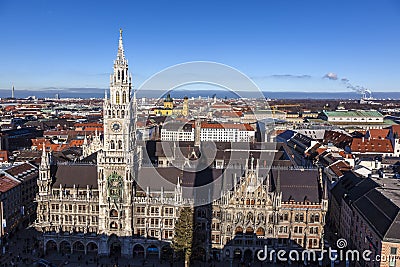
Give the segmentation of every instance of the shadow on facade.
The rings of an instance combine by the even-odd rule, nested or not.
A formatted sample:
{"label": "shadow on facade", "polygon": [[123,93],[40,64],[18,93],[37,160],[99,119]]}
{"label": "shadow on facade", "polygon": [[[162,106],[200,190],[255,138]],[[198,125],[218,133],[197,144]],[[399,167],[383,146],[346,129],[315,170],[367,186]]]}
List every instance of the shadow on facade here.
{"label": "shadow on facade", "polygon": [[74,255],[91,256],[95,258],[104,256],[112,259],[116,259],[123,257],[128,258],[132,258],[135,260],[158,260],[162,262],[169,262],[173,260],[173,252],[169,242],[137,236],[125,237],[118,236],[113,234],[109,236],[103,235],[72,233],[60,233],[50,232],[44,234],[40,245],[43,249],[44,255],[49,255],[53,253],[58,253],[63,256],[70,255]]}
{"label": "shadow on facade", "polygon": [[[220,250],[214,249],[214,256],[217,252],[220,256],[219,262],[220,261],[235,263],[253,264],[258,263],[293,263],[297,262],[303,264],[313,263],[318,265],[318,259],[320,255],[319,249],[314,250],[310,249],[310,253],[306,252],[305,248],[290,238],[271,238],[258,236],[259,233],[255,233],[248,229],[243,232],[243,229],[235,229],[238,231],[233,239],[231,240]],[[280,250],[285,252],[281,258],[286,258],[286,260],[279,260],[277,255]],[[290,260],[289,255],[290,253],[291,257],[296,260]]]}

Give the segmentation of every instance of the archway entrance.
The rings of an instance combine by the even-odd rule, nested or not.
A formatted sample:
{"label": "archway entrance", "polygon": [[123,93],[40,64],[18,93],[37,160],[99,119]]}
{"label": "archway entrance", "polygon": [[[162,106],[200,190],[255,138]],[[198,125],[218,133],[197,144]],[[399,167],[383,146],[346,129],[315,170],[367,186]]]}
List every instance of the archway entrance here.
{"label": "archway entrance", "polygon": [[247,249],[246,251],[245,249],[244,256],[244,261],[247,262],[252,262],[253,256],[253,254],[251,250]]}
{"label": "archway entrance", "polygon": [[73,253],[81,253],[81,254],[85,252],[85,247],[83,243],[79,241],[76,241],[73,245]]}
{"label": "archway entrance", "polygon": [[150,245],[147,249],[147,258],[149,259],[153,258],[154,259],[158,259],[159,255],[159,249],[154,245]]}
{"label": "archway entrance", "polygon": [[60,252],[64,254],[70,254],[71,252],[71,244],[68,242],[64,240],[64,242],[63,240],[60,244]]}
{"label": "archway entrance", "polygon": [[171,245],[167,245],[163,247],[162,246],[161,253],[161,260],[166,261],[172,262],[173,258],[173,249],[169,246]]}
{"label": "archway entrance", "polygon": [[118,241],[113,241],[110,246],[110,256],[121,256],[121,243]]}
{"label": "archway entrance", "polygon": [[97,254],[98,252],[98,247],[96,243],[92,242],[91,242],[87,244],[87,253],[90,254]]}
{"label": "archway entrance", "polygon": [[239,261],[239,263],[242,259],[242,251],[238,248],[234,250],[234,254],[233,257],[234,261]]}
{"label": "archway entrance", "polygon": [[57,245],[55,241],[51,240],[49,240],[46,244],[46,253],[52,253],[57,251]]}
{"label": "archway entrance", "polygon": [[144,258],[144,251],[145,251],[143,246],[139,244],[136,244],[133,248],[133,257],[136,258]]}

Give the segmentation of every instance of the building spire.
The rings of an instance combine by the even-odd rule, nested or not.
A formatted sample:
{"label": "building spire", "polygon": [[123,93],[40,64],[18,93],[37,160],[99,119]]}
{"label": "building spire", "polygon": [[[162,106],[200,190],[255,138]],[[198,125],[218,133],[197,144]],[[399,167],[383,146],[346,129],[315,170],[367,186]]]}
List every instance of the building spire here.
{"label": "building spire", "polygon": [[117,61],[120,61],[118,62],[124,63],[125,59],[123,44],[122,33],[122,27],[120,30],[119,44],[118,47]]}
{"label": "building spire", "polygon": [[45,142],[43,142],[43,146],[42,151],[41,161],[40,165],[42,169],[47,169],[49,167],[50,163],[49,157],[47,153],[46,152],[46,147]]}

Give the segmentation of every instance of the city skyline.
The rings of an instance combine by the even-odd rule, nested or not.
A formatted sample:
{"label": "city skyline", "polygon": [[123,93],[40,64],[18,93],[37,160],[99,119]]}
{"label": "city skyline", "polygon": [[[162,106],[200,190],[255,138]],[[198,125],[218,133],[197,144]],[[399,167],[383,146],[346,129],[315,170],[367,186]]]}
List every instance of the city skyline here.
{"label": "city skyline", "polygon": [[124,29],[124,41],[128,48],[126,52],[132,68],[134,87],[139,87],[141,83],[155,73],[172,65],[190,61],[202,60],[219,62],[237,68],[253,79],[263,91],[351,91],[341,79],[349,79],[351,84],[365,87],[377,92],[398,90],[399,79],[396,74],[400,68],[400,37],[396,30],[400,20],[400,4],[395,1],[369,1],[357,2],[336,1],[334,5],[312,1],[305,3],[290,1],[283,3],[270,1],[266,3],[256,2],[251,5],[242,3],[208,2],[197,3],[125,2],[115,5],[105,2],[96,3],[62,2],[54,3],[49,1],[17,3],[7,1],[0,4],[0,20],[4,41],[1,45],[0,89],[9,89],[14,85],[16,89],[43,90],[50,88],[108,88],[110,68],[107,63],[115,57],[115,52],[107,48],[115,45],[119,27]]}

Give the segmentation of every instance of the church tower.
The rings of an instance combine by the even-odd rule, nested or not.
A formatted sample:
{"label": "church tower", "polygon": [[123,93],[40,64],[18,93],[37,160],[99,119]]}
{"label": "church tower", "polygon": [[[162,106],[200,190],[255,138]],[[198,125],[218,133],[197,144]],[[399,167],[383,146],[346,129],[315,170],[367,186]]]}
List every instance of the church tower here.
{"label": "church tower", "polygon": [[112,242],[108,240],[100,243],[99,252],[103,254],[108,254],[113,245],[119,246],[122,254],[129,254],[127,240],[122,237],[131,237],[133,232],[132,225],[132,200],[134,193],[134,169],[133,165],[134,157],[135,137],[135,113],[136,97],[131,102],[132,77],[128,70],[128,62],[125,57],[124,52],[122,36],[122,29],[120,32],[118,50],[116,60],[114,61],[113,72],[110,77],[110,87],[109,98],[105,95],[103,110],[104,131],[103,148],[97,154],[98,170],[99,202],[99,234],[103,234],[105,239],[112,237],[118,238]]}

